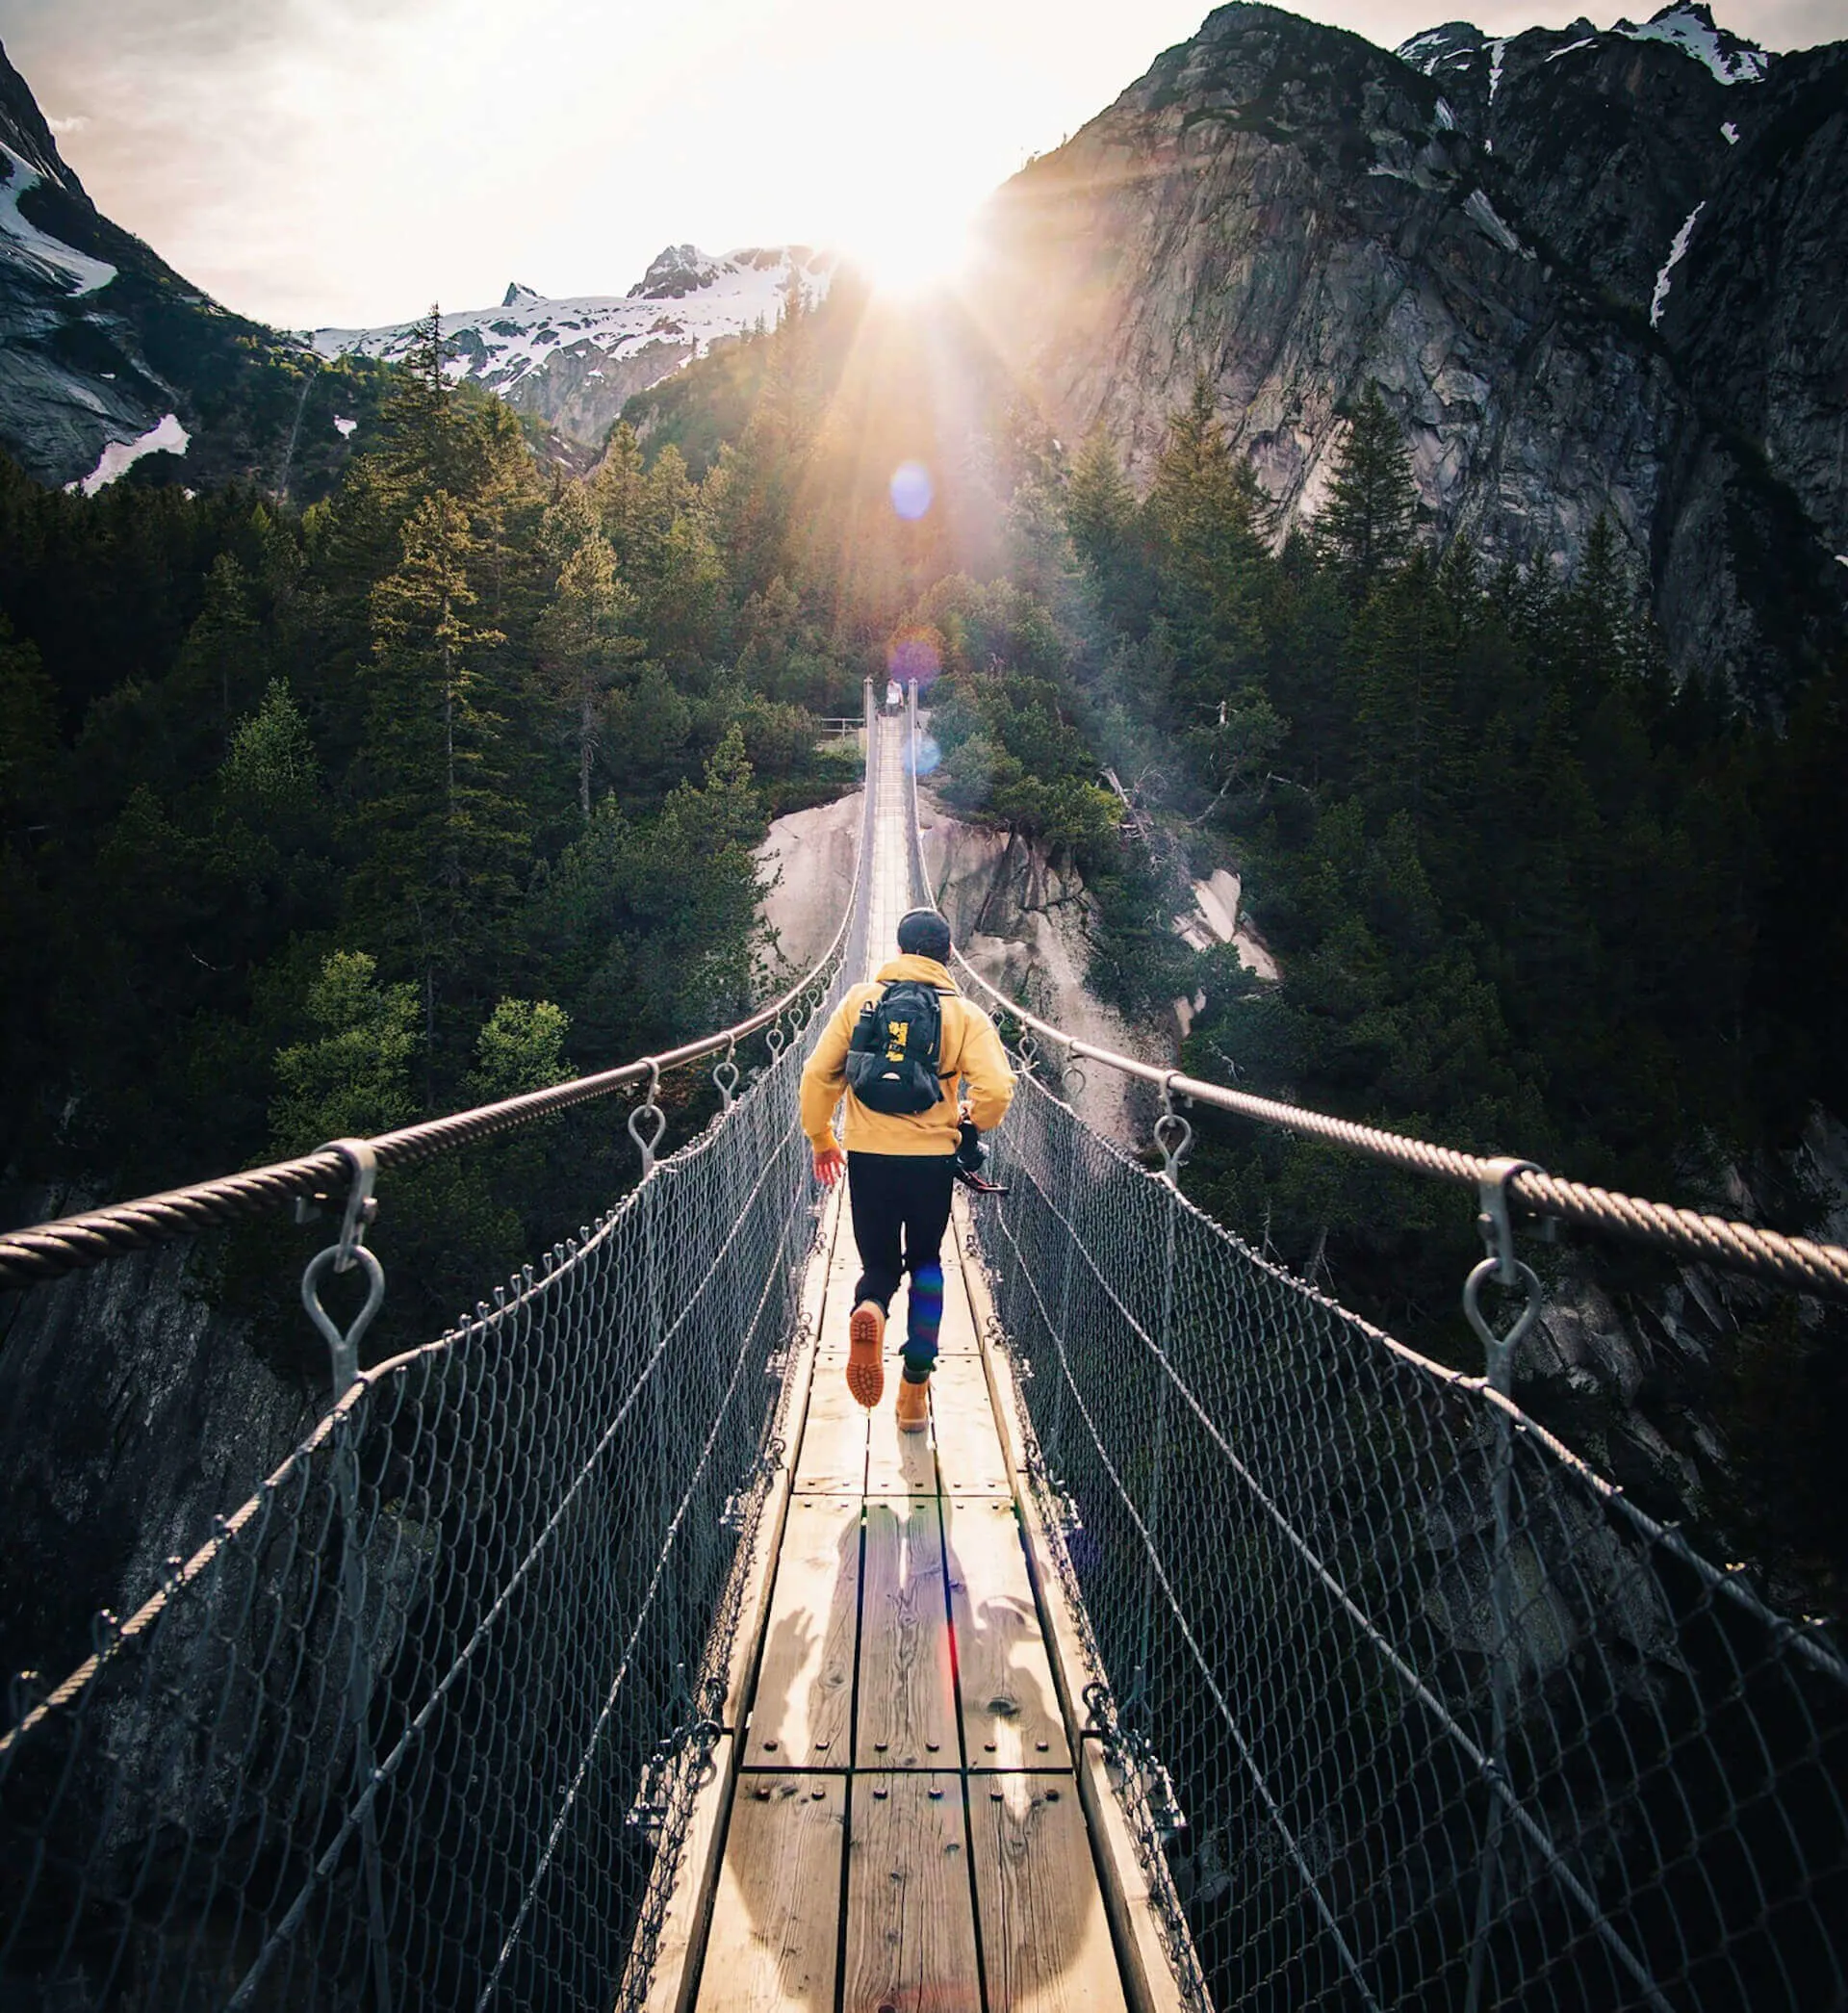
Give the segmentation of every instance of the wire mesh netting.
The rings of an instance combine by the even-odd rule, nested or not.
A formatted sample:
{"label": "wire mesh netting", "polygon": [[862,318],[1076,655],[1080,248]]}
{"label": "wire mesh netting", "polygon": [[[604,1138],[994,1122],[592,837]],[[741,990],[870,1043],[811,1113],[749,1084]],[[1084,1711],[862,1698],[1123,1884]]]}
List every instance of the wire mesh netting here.
{"label": "wire mesh netting", "polygon": [[1421,1358],[1261,1258],[1080,1122],[1044,1083],[1027,1079],[1001,1137],[996,1170],[1011,1191],[980,1223],[998,1323],[1016,1360],[1034,1480],[1092,1636],[1094,1714],[1110,1728],[1133,1803],[1182,1903],[1200,1969],[1194,1990],[1221,2007],[1826,2008],[1848,2003],[1848,1671],[1822,1639],[1781,1621],[1484,1385]]}
{"label": "wire mesh netting", "polygon": [[816,1212],[796,1085],[812,1028],[865,960],[864,872],[841,952],[770,1034],[766,1069],[710,1129],[655,1168],[615,1209],[442,1338],[371,1371],[199,1554],[49,1698],[30,1707],[0,1742],[0,2000],[10,2008],[313,2008],[612,2007],[639,2002],[675,1871],[677,1845],[715,1733],[746,1546],[780,1452],[781,1375]]}

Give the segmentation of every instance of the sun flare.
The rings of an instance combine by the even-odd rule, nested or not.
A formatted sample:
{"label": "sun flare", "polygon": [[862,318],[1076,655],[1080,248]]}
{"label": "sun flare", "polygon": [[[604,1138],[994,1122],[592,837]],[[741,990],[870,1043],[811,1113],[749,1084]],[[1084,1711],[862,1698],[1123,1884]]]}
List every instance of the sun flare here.
{"label": "sun flare", "polygon": [[969,216],[934,199],[924,191],[910,198],[882,203],[878,216],[871,216],[844,234],[841,250],[881,295],[913,296],[955,282],[965,271],[971,256],[971,221]]}

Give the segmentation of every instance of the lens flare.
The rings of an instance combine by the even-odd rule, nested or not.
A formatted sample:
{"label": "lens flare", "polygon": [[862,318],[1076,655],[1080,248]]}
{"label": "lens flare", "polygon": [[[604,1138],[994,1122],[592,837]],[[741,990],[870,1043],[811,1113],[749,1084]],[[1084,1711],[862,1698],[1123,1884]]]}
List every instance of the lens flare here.
{"label": "lens flare", "polygon": [[892,505],[899,516],[908,521],[918,521],[930,510],[934,498],[934,486],[928,470],[919,462],[908,461],[900,464],[891,477],[889,487]]}
{"label": "lens flare", "polygon": [[908,627],[896,632],[887,646],[886,658],[888,675],[902,685],[914,681],[923,691],[940,673],[941,658],[938,640],[933,630]]}
{"label": "lens flare", "polygon": [[938,743],[928,734],[920,733],[917,738],[915,761],[915,773],[921,777],[931,775],[941,761],[941,751]]}

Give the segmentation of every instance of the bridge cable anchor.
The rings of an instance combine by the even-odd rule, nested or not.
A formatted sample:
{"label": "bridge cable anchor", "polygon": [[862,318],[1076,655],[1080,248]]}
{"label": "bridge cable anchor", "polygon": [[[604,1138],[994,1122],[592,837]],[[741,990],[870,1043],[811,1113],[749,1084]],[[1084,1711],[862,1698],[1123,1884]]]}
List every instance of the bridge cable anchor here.
{"label": "bridge cable anchor", "polygon": [[[641,1153],[643,1180],[651,1174],[656,1164],[656,1151],[666,1128],[666,1116],[656,1100],[660,1082],[659,1062],[649,1057],[650,1079],[644,1100],[630,1111],[627,1128]],[[652,1120],[652,1130],[645,1133],[644,1123]]]}
{"label": "bridge cable anchor", "polygon": [[[367,1228],[375,1219],[378,1207],[374,1190],[378,1163],[372,1144],[364,1139],[345,1139],[329,1142],[323,1149],[339,1152],[347,1164],[350,1177],[339,1241],[310,1258],[301,1277],[301,1300],[311,1321],[328,1344],[332,1367],[334,1403],[338,1404],[358,1378],[358,1343],[381,1306],[385,1290],[385,1273],[379,1258],[363,1243]],[[344,1332],[321,1303],[319,1288],[326,1272],[347,1273],[358,1266],[368,1278],[368,1297]],[[305,1199],[297,1210],[297,1221],[308,1221],[316,1211],[314,1205],[331,1200],[328,1196]]]}

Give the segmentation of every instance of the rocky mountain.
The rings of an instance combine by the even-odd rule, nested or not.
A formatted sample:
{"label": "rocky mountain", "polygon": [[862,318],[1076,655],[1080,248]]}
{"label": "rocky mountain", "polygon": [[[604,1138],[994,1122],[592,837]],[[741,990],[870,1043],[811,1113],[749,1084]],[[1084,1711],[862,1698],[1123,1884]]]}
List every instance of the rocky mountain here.
{"label": "rocky mountain", "polygon": [[41,482],[100,487],[145,459],[148,474],[195,485],[242,477],[305,499],[322,491],[376,405],[382,373],[363,363],[329,367],[309,348],[227,312],[166,265],[146,245],[101,216],[60,152],[28,87],[0,50],[0,445]]}
{"label": "rocky mountain", "polygon": [[[791,284],[799,285],[812,303],[825,297],[835,268],[835,255],[803,246],[739,249],[717,259],[684,244],[664,248],[627,296],[552,299],[516,281],[498,307],[442,316],[452,375],[473,378],[521,411],[542,419],[578,443],[598,449],[629,398],[661,381],[717,344],[777,323]],[[419,323],[364,330],[325,328],[313,331],[312,343],[322,356],[394,359],[405,353]]]}
{"label": "rocky mountain", "polygon": [[1169,413],[1205,373],[1232,436],[1249,452],[1285,524],[1314,515],[1350,400],[1374,380],[1406,426],[1424,503],[1439,535],[1467,531],[1487,554],[1570,560],[1600,512],[1628,539],[1679,669],[1711,668],[1773,712],[1798,679],[1848,638],[1848,484],[1841,418],[1848,382],[1848,213],[1834,195],[1848,176],[1848,44],[1776,57],[1717,28],[1705,6],[1674,4],[1650,21],[1489,38],[1463,22],[1431,29],[1393,52],[1267,6],[1224,6],[1059,151],[1032,163],[990,204],[981,292],[993,338],[1068,441],[1101,421],[1137,467],[1147,467]]}

